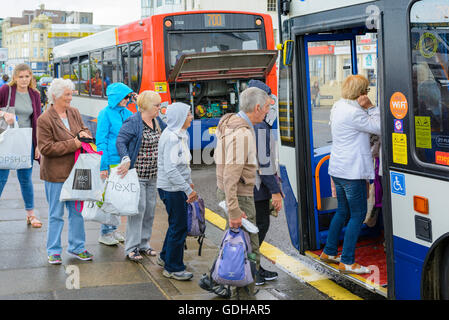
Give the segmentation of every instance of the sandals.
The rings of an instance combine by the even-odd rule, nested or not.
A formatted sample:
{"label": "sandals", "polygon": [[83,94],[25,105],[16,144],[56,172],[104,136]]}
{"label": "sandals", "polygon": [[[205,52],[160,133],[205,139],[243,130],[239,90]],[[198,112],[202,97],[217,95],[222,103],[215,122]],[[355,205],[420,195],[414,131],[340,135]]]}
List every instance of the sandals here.
{"label": "sandals", "polygon": [[127,255],[126,258],[131,261],[136,262],[141,262],[143,258],[140,254],[137,248],[136,248]]}
{"label": "sandals", "polygon": [[151,248],[147,248],[149,249],[141,250],[140,249],[140,253],[143,253],[148,256],[157,256],[157,252],[153,249]]}
{"label": "sandals", "polygon": [[42,222],[39,221],[36,217],[37,216],[31,215],[33,216],[28,216],[26,217],[27,225],[31,225],[34,228],[41,228],[42,226]]}

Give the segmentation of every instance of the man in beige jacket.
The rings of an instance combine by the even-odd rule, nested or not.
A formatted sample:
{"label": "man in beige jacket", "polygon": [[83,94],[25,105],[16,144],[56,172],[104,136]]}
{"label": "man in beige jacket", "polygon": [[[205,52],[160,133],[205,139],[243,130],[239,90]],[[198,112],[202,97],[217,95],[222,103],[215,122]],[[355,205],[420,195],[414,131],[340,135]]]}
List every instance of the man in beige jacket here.
{"label": "man in beige jacket", "polygon": [[[223,116],[218,125],[216,133],[217,143],[214,154],[216,166],[217,186],[217,196],[219,201],[226,200],[229,218],[229,227],[236,228],[242,226],[242,218],[246,218],[256,226],[256,214],[254,202],[254,187],[256,183],[256,175],[258,168],[257,152],[254,124],[262,122],[270,108],[270,97],[263,90],[253,87],[242,91],[240,98],[240,112],[236,114],[227,114]],[[256,255],[257,270],[259,268],[260,262],[258,235],[250,233],[252,250]],[[249,292],[255,291],[253,285]]]}

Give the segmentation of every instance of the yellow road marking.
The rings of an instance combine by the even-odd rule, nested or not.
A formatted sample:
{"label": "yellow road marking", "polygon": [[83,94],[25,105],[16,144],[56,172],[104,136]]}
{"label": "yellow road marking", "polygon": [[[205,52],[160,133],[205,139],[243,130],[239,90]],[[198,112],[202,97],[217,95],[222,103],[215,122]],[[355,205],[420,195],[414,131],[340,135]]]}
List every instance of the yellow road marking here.
{"label": "yellow road marking", "polygon": [[[325,294],[335,300],[361,300],[361,298],[353,294],[329,279],[324,275],[306,266],[296,259],[288,255],[276,247],[266,242],[263,242],[259,249],[261,254],[274,263]],[[206,207],[205,212],[206,220],[213,224],[222,230],[226,228],[227,221],[221,216],[207,208]]]}

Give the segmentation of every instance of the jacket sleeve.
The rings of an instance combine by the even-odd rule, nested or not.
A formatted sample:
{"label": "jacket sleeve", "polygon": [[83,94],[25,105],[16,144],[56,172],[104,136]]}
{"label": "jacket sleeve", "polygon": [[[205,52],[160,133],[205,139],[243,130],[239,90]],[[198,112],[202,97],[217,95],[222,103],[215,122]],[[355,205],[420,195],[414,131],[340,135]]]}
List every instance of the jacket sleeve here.
{"label": "jacket sleeve", "polygon": [[193,191],[188,182],[187,183],[180,173],[177,168],[177,163],[180,146],[178,139],[175,137],[169,136],[163,146],[163,156],[164,170],[166,174],[166,178],[170,181],[170,183],[178,189],[182,190],[188,196]]}
{"label": "jacket sleeve", "polygon": [[257,149],[257,155],[259,163],[260,169],[260,175],[261,181],[269,190],[271,194],[281,193],[281,191],[274,174],[272,174],[270,169],[274,164],[271,163],[271,139],[270,130],[269,126],[261,124],[255,124],[256,143]]}
{"label": "jacket sleeve", "polygon": [[134,138],[136,138],[134,133],[133,132],[133,122],[132,122],[129,117],[123,124],[120,130],[116,140],[116,145],[117,151],[121,159],[126,156],[129,156],[129,145],[130,141]]}
{"label": "jacket sleeve", "polygon": [[354,113],[352,121],[353,125],[360,131],[370,133],[370,134],[381,135],[380,120],[380,114],[379,107],[374,107],[367,111],[363,110],[358,110]]}
{"label": "jacket sleeve", "polygon": [[108,148],[109,130],[109,126],[110,126],[106,112],[100,112],[97,119],[97,125],[96,138],[97,150],[103,152],[101,158],[100,171],[104,171],[109,169],[108,158]]}
{"label": "jacket sleeve", "polygon": [[53,136],[53,132],[51,128],[48,123],[42,120],[42,116],[38,119],[37,132],[37,136],[38,146],[41,154],[47,157],[59,157],[71,153],[75,152],[78,148],[75,142],[75,139],[71,139],[64,141],[55,141]]}
{"label": "jacket sleeve", "polygon": [[230,219],[237,219],[241,217],[242,211],[239,206],[237,194],[238,184],[242,176],[243,170],[248,159],[248,155],[244,151],[237,148],[242,145],[243,147],[244,143],[237,143],[237,139],[247,139],[248,137],[241,130],[237,130],[235,135],[224,137],[225,141],[223,142],[225,145],[225,154],[223,176],[224,191],[226,199],[226,203]]}

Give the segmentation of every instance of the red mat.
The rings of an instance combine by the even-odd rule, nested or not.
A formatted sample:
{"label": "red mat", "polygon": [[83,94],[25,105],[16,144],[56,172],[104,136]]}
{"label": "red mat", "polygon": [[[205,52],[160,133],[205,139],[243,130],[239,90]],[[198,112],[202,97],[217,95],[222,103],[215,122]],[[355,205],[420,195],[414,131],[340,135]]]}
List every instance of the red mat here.
{"label": "red mat", "polygon": [[[372,239],[363,239],[358,242],[356,248],[355,254],[355,258],[356,262],[373,270],[372,274],[357,275],[363,278],[368,279],[381,286],[386,286],[388,282],[387,279],[387,275],[386,254],[384,251],[383,241],[384,241],[383,237]],[[324,249],[319,249],[321,250],[311,251],[311,252],[318,256],[319,256]],[[340,245],[338,251],[340,255],[342,250],[342,245]]]}

